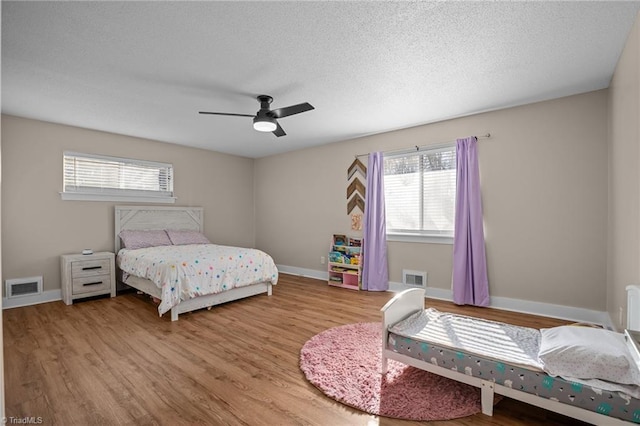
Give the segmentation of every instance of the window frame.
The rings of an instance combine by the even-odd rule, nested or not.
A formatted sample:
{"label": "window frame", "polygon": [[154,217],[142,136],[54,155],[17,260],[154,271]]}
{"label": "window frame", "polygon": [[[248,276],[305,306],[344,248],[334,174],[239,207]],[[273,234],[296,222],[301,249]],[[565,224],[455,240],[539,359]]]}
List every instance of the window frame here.
{"label": "window frame", "polygon": [[[104,201],[149,203],[170,204],[175,203],[176,197],[174,191],[174,170],[172,164],[160,162],[128,158],[86,153],[71,151],[63,151],[63,177],[61,199],[67,201]],[[134,165],[160,169],[165,171],[168,175],[167,180],[169,187],[167,191],[157,191],[141,190],[110,187],[112,188],[77,187],[70,189],[73,185],[66,185],[66,169],[65,162],[68,157],[95,160],[113,163],[118,163],[122,165]]]}
{"label": "window frame", "polygon": [[[451,232],[442,233],[434,232],[408,231],[390,231],[387,227],[386,231],[387,237],[387,241],[396,242],[429,243],[453,245],[455,229]],[[431,153],[446,151],[452,151],[456,155],[456,142],[436,145],[401,151],[395,151],[391,154],[384,156],[384,160],[401,157],[413,156],[422,156]],[[454,167],[455,176],[457,181],[457,167]],[[454,229],[455,227],[455,206],[454,208]],[[386,208],[386,196],[385,198],[385,210]],[[454,204],[455,202],[455,192],[454,194]]]}

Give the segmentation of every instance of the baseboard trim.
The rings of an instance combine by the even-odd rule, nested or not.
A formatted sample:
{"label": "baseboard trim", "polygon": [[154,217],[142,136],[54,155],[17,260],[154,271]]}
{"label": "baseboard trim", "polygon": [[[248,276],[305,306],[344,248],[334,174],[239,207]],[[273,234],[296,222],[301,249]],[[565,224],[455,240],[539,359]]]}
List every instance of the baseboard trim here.
{"label": "baseboard trim", "polygon": [[499,297],[491,297],[491,307],[505,310],[558,318],[572,321],[599,324],[608,329],[614,330],[615,328],[607,312],[575,307],[522,300]]}
{"label": "baseboard trim", "polygon": [[321,271],[310,269],[304,268],[294,267],[283,265],[276,265],[279,272],[310,278],[314,278],[319,280],[328,281],[328,271]]}
{"label": "baseboard trim", "polygon": [[57,290],[53,290],[43,291],[41,294],[11,298],[6,298],[6,297],[2,299],[2,309],[8,309],[12,308],[28,306],[55,301],[62,300],[61,290],[59,289]]}
{"label": "baseboard trim", "polygon": [[[616,330],[607,312],[575,307],[503,297],[493,296],[490,299],[490,307],[503,310],[555,318],[578,322],[584,322],[602,325],[604,327],[611,330]],[[292,267],[284,265],[277,265],[280,272],[323,280],[328,280],[328,272],[302,268]],[[428,287],[425,289],[426,297],[436,299],[448,301],[453,301],[452,291],[449,289],[444,289]],[[396,292],[415,287],[408,286],[398,282],[389,282],[389,291]]]}
{"label": "baseboard trim", "polygon": [[[567,306],[502,297],[492,296],[489,307],[503,310],[562,319],[570,321],[594,323],[599,324],[608,329],[615,329],[607,312]],[[49,290],[37,295],[2,299],[2,309],[7,309],[33,305],[61,300],[61,290]],[[324,281],[328,280],[328,272],[277,264],[278,270],[283,273],[316,279]],[[430,298],[448,301],[453,301],[452,290],[427,287],[426,296]],[[389,291],[398,292],[411,287],[398,282],[389,282]]]}

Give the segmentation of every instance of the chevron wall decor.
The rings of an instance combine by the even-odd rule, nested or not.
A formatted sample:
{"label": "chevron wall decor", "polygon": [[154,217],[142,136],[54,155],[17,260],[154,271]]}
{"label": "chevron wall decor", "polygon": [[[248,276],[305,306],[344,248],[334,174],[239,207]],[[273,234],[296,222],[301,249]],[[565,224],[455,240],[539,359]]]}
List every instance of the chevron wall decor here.
{"label": "chevron wall decor", "polygon": [[366,194],[366,187],[363,181],[366,183],[366,178],[367,168],[357,157],[349,167],[347,171],[347,181],[349,182],[346,193],[348,202],[347,203],[347,214],[350,214],[357,207],[364,213],[365,200]]}
{"label": "chevron wall decor", "polygon": [[349,167],[347,172],[349,181],[352,178],[355,173],[359,173],[366,181],[366,177],[367,169],[365,165],[357,158],[356,158]]}
{"label": "chevron wall decor", "polygon": [[349,199],[355,191],[359,192],[362,196],[366,196],[366,192],[365,185],[357,178],[359,177],[355,177],[351,182],[347,188],[347,199]]}
{"label": "chevron wall decor", "polygon": [[361,211],[364,212],[365,201],[364,200],[360,195],[356,193],[348,202],[347,204],[347,208],[348,214],[356,207],[360,208]]}

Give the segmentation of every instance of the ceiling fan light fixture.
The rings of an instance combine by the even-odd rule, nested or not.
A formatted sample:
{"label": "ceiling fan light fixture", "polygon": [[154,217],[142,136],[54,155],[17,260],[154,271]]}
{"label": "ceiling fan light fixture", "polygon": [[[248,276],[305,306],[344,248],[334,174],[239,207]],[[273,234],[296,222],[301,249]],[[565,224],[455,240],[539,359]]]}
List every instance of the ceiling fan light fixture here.
{"label": "ceiling fan light fixture", "polygon": [[275,131],[277,127],[275,119],[269,117],[263,116],[261,117],[255,117],[253,121],[253,126],[255,130],[263,132],[271,132]]}

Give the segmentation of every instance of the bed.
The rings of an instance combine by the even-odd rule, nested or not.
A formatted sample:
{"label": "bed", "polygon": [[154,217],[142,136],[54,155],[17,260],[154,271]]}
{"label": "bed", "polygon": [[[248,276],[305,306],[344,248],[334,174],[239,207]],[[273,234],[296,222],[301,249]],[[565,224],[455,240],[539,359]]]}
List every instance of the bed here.
{"label": "bed", "polygon": [[[115,206],[115,248],[119,282],[151,296],[158,302],[159,316],[170,311],[171,321],[177,321],[180,314],[260,294],[272,295],[272,286],[277,283],[278,271],[271,257],[259,250],[210,244],[203,233],[203,208],[197,207]],[[124,246],[127,239],[131,247]]]}
{"label": "bed", "polygon": [[[640,371],[632,352],[628,350],[624,335],[607,330],[588,327],[567,326],[541,330],[531,329],[475,318],[440,312],[432,308],[425,308],[424,289],[410,289],[399,293],[382,308],[382,374],[386,373],[388,360],[392,359],[481,389],[482,412],[487,415],[493,415],[495,393],[593,424],[602,425],[623,425],[640,422],[640,386],[634,385],[640,376]],[[589,339],[589,346],[598,341],[598,348],[616,347],[615,357],[623,347],[626,353],[625,357],[612,358],[588,357],[604,361],[608,369],[617,368],[618,358],[626,367],[609,373],[615,375],[604,380],[581,378],[582,371],[574,371],[570,378],[565,378],[568,372],[557,365],[580,369],[586,362],[573,353],[567,358],[566,353],[553,347],[554,339],[567,340],[566,335],[558,333],[575,333],[598,337]],[[616,339],[613,345],[603,344],[610,338]],[[635,312],[639,307],[628,307]],[[619,385],[613,378],[624,383]],[[559,370],[564,375],[556,375]]]}

